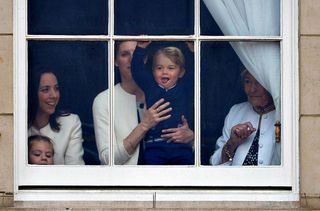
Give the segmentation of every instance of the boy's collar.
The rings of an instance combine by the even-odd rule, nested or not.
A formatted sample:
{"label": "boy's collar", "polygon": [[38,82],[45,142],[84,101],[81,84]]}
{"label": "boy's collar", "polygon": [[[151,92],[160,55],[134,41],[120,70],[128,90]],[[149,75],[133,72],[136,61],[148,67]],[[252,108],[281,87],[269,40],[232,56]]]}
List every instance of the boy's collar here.
{"label": "boy's collar", "polygon": [[176,84],[171,87],[167,89],[162,86],[159,84],[158,85],[159,87],[166,90],[167,91],[175,87],[176,85]]}

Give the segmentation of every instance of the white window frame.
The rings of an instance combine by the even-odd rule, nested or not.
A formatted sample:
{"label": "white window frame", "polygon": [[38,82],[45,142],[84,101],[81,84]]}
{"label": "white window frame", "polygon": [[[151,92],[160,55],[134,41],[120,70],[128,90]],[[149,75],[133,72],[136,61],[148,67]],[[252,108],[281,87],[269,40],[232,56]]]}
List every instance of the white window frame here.
{"label": "white window frame", "polygon": [[[266,41],[279,41],[281,46],[281,93],[282,107],[281,111],[282,127],[282,166],[270,166],[250,168],[246,167],[234,167],[200,166],[200,123],[199,118],[195,118],[195,133],[196,165],[191,167],[181,166],[116,166],[112,165],[106,166],[33,166],[27,165],[26,141],[27,133],[27,40],[103,40],[109,42],[109,69],[113,70],[113,45],[115,40],[137,40],[142,39],[146,37],[126,36],[117,36],[113,34],[113,1],[109,1],[109,35],[105,36],[27,35],[27,0],[14,0],[14,7],[14,189],[16,201],[94,201],[101,200],[120,201],[124,200],[139,201],[153,201],[156,192],[158,201],[292,201],[299,200],[299,154],[298,141],[299,133],[298,116],[299,112],[298,67],[298,0],[282,0],[281,10],[282,36],[278,37],[268,37],[208,36],[200,36],[200,17],[199,12],[200,0],[195,0],[195,36],[148,36],[147,38],[154,40],[193,40],[195,44],[195,66],[200,68],[200,41],[221,40],[243,41],[247,40]],[[195,115],[200,117],[200,76],[197,72],[195,76]],[[110,187],[105,190],[86,190],[86,186],[95,187]],[[61,187],[81,186],[85,190],[68,190]],[[223,189],[227,187],[241,187],[247,189],[240,191]],[[109,84],[113,84],[113,71],[108,71],[109,75]],[[34,187],[45,186],[48,190],[35,190]],[[129,186],[137,187],[135,191],[125,190]],[[175,187],[185,187],[184,191],[174,190]],[[171,187],[172,191],[167,191],[165,187]],[[60,188],[54,190],[48,186]],[[153,186],[161,187],[154,190]],[[114,88],[111,86],[111,94]],[[261,187],[258,191],[255,187]],[[112,106],[113,97],[110,102]],[[254,186],[255,190],[249,188]]]}

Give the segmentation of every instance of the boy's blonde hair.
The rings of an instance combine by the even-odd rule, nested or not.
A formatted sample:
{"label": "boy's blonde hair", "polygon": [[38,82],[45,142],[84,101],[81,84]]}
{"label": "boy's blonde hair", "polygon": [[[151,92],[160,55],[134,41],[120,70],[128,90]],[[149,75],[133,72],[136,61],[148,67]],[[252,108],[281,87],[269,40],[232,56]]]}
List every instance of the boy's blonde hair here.
{"label": "boy's blonde hair", "polygon": [[179,48],[175,47],[163,47],[165,48],[160,48],[160,49],[156,51],[153,57],[153,62],[152,69],[153,69],[156,63],[156,59],[158,55],[162,54],[167,57],[173,62],[178,65],[179,65],[182,72],[185,72],[185,60],[184,56],[182,52]]}

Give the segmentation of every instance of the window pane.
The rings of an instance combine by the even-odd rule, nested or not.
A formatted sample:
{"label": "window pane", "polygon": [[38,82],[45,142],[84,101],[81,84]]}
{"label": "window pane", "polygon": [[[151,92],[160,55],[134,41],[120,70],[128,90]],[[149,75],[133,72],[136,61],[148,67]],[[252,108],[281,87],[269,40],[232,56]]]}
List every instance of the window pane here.
{"label": "window pane", "polygon": [[[127,80],[115,85],[114,108],[114,125],[115,129],[114,152],[114,160],[116,165],[130,164],[149,165],[194,165],[194,154],[192,148],[192,134],[188,144],[174,143],[169,141],[170,138],[161,136],[163,129],[178,128],[182,126],[182,114],[188,120],[190,129],[193,130],[193,108],[194,58],[193,54],[188,48],[185,42],[152,42],[147,49],[135,49],[136,42],[130,41],[119,43],[115,59],[117,66],[115,71],[120,73],[121,77]],[[162,116],[170,114],[170,118],[155,124],[144,124],[151,127],[142,141],[130,139],[133,146],[137,146],[134,151],[133,155],[129,157],[124,151],[122,142],[132,131],[137,126],[139,121],[145,118],[143,110],[145,106],[153,114],[157,113]],[[169,103],[173,110],[168,110],[166,114],[159,114],[166,109],[160,106],[151,107],[162,98]],[[131,62],[131,71],[133,79],[128,80],[128,65],[130,68],[131,54],[128,55],[129,59],[124,59],[124,52],[128,51],[132,53],[132,49],[136,51]],[[134,79],[144,93],[145,99],[137,89],[136,85],[131,85]],[[148,55],[148,60],[145,66],[143,62],[144,57]],[[141,159],[138,161],[138,153]],[[159,49],[163,49],[160,54]],[[140,134],[139,129],[136,134]]]}
{"label": "window pane", "polygon": [[124,35],[139,35],[143,34],[150,35],[188,35],[194,33],[194,1],[190,0],[182,0],[177,1],[167,0],[141,0],[137,1],[133,0],[117,0],[115,3],[115,34]]}
{"label": "window pane", "polygon": [[219,27],[213,18],[208,9],[203,2],[204,1],[201,1],[200,6],[201,7],[200,14],[200,19],[201,35],[211,35],[222,36],[223,34],[220,29]]}
{"label": "window pane", "polygon": [[[213,165],[218,165],[224,163],[221,159],[221,151],[232,134],[234,138],[232,144],[236,149],[229,154],[224,155],[233,158],[232,165],[245,165],[249,159],[245,159],[251,147],[257,147],[258,156],[254,165],[280,165],[280,153],[276,155],[276,148],[281,146],[276,143],[275,133],[276,129],[275,125],[276,121],[279,117],[276,109],[280,109],[278,98],[280,91],[280,60],[279,43],[247,42],[232,42],[231,45],[226,42],[206,42],[202,44],[201,65],[202,65],[201,82],[201,113],[202,123],[201,127],[202,161],[203,166],[209,164],[209,160],[210,156],[216,152],[210,161]],[[243,74],[244,68],[250,71]],[[251,132],[240,132],[245,129]],[[237,55],[233,50],[233,47],[237,51]],[[259,124],[259,118],[261,115],[261,121]],[[255,139],[257,144],[253,144]]]}
{"label": "window pane", "polygon": [[217,138],[221,135],[224,119],[232,105],[245,101],[245,95],[242,89],[240,78],[240,71],[243,67],[241,62],[236,54],[228,42],[207,42],[202,43],[201,54],[201,165],[208,165],[210,156],[213,154]]}
{"label": "window pane", "polygon": [[51,34],[55,35],[59,34],[64,35],[89,35],[108,34],[108,0],[93,0],[89,1],[83,0],[62,0],[58,1],[46,0],[30,0],[28,3],[28,34]]}
{"label": "window pane", "polygon": [[218,35],[235,36],[280,36],[280,0],[271,0],[267,1],[261,0],[250,0],[246,1],[240,0],[220,0],[222,1],[201,0],[201,35],[213,35],[220,36]]}
{"label": "window pane", "polygon": [[82,124],[82,134],[84,141],[83,145],[84,149],[84,160],[86,164],[99,164],[99,160],[96,148],[94,133],[92,113],[92,104],[95,96],[103,90],[107,89],[107,59],[108,55],[107,50],[107,43],[103,42],[66,42],[44,41],[29,41],[28,45],[29,85],[29,112],[31,108],[30,105],[37,105],[30,100],[34,99],[30,90],[37,91],[30,88],[38,71],[51,70],[56,76],[58,80],[60,92],[60,100],[58,100],[56,109],[63,111],[67,111],[78,115]]}

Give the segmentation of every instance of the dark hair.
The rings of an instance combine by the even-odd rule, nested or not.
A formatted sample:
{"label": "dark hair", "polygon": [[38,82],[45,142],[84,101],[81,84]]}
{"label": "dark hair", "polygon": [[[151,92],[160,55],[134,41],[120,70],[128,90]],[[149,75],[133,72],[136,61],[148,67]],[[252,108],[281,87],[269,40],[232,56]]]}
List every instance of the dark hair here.
{"label": "dark hair", "polygon": [[[54,75],[56,76],[58,82],[58,78],[57,76],[54,72],[49,69],[45,68],[44,68],[39,71],[32,71],[29,73],[28,94],[28,128],[30,128],[34,122],[36,117],[37,112],[39,108],[39,104],[38,93],[40,81],[43,74],[49,73]],[[49,118],[49,122],[50,126],[53,130],[58,131],[60,130],[60,125],[57,121],[57,117],[69,115],[70,114],[66,112],[62,112],[59,108],[59,102],[54,112]]]}
{"label": "dark hair", "polygon": [[[121,44],[125,43],[123,42],[129,42],[133,40],[122,40],[120,41],[116,41],[114,47],[114,59],[116,59],[119,52],[119,51]],[[114,71],[114,84],[116,84],[120,82],[121,82],[121,75],[118,67],[116,65],[115,68],[116,71]]]}
{"label": "dark hair", "polygon": [[52,147],[53,153],[54,155],[54,149],[52,141],[49,137],[41,135],[33,135],[29,137],[28,138],[28,152],[30,152],[31,146],[34,141],[41,141],[48,142]]}
{"label": "dark hair", "polygon": [[116,41],[114,47],[114,58],[116,58],[121,44],[126,41]]}

